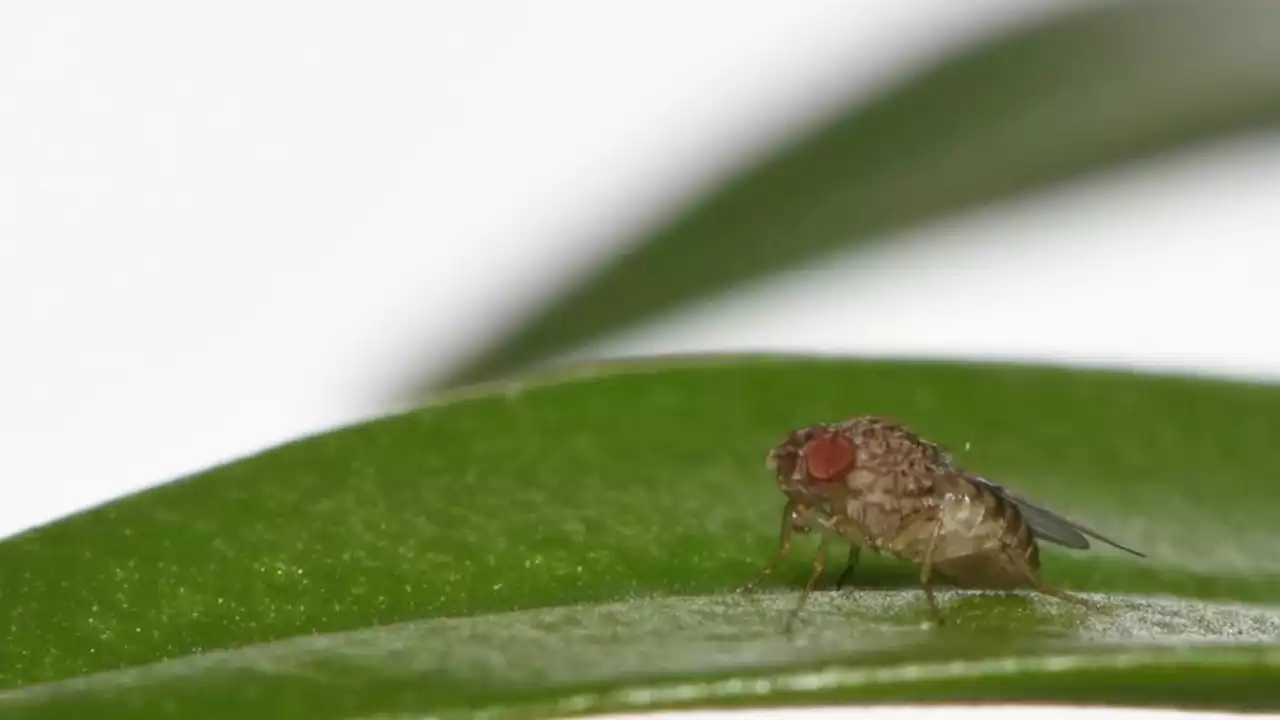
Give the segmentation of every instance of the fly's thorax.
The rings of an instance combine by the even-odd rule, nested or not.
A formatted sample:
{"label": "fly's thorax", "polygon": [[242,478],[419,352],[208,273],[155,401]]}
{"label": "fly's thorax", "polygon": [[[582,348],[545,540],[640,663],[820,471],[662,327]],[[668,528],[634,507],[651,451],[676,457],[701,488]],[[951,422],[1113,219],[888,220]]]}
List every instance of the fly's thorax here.
{"label": "fly's thorax", "polygon": [[852,524],[856,525],[870,546],[878,550],[886,550],[914,519],[932,513],[933,497],[904,495],[896,491],[896,487],[890,478],[872,476],[864,472],[860,475],[850,477],[843,500],[843,512]]}

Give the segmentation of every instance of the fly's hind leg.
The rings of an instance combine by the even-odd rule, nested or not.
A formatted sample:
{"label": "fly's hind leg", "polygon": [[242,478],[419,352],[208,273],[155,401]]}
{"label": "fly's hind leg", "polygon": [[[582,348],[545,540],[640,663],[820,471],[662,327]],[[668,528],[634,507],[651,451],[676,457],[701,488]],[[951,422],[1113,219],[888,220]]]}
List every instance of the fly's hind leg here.
{"label": "fly's hind leg", "polygon": [[1005,554],[1009,559],[1022,574],[1028,583],[1036,592],[1068,602],[1088,608],[1095,608],[1094,604],[1086,599],[1068,592],[1055,588],[1044,583],[1039,574],[1024,557],[1012,549],[1005,547]]}
{"label": "fly's hind leg", "polygon": [[788,502],[783,508],[781,525],[779,533],[779,549],[773,558],[763,567],[755,580],[739,589],[739,593],[750,593],[755,591],[758,587],[777,567],[791,551],[796,507],[794,503]]}
{"label": "fly's hind leg", "polygon": [[938,607],[931,583],[931,576],[933,561],[933,557],[943,525],[940,520],[934,525],[921,565],[920,582],[928,605],[931,618],[936,626],[941,626],[943,622],[943,617]]}
{"label": "fly's hind leg", "polygon": [[895,554],[907,551],[914,560],[914,551],[909,549],[919,546],[914,544],[928,536],[927,543],[923,553],[919,558],[920,572],[919,581],[929,609],[930,616],[935,625],[941,625],[943,621],[934,593],[931,580],[935,553],[944,526],[940,519],[921,518],[911,523],[894,538],[886,547]]}

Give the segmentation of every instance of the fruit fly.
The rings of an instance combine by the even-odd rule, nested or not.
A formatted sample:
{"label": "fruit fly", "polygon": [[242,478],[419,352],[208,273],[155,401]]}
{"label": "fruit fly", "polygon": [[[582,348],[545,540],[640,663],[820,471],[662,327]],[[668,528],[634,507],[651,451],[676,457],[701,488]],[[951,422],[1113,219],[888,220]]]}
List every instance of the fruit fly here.
{"label": "fruit fly", "polygon": [[1145,556],[1049,510],[1011,490],[956,466],[948,453],[901,424],[873,416],[861,416],[840,423],[816,425],[796,430],[768,453],[766,462],[787,500],[782,513],[779,551],[745,590],[754,589],[790,553],[794,533],[820,532],[820,541],[810,577],[786,625],[788,631],[826,565],[830,541],[839,537],[851,543],[848,561],[837,582],[837,589],[850,580],[863,547],[919,565],[919,580],[934,624],[943,622],[931,584],[936,574],[962,587],[1008,590],[1028,588],[1052,597],[1088,606],[1085,600],[1047,585],[1041,578],[1038,539],[1072,548],[1089,549],[1089,536],[1140,557]]}

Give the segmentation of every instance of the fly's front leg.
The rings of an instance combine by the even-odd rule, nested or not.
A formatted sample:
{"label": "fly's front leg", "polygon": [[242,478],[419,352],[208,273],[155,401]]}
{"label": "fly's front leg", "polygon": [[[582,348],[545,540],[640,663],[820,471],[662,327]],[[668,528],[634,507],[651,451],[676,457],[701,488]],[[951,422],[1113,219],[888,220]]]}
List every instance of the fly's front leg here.
{"label": "fly's front leg", "polygon": [[754,591],[776,568],[791,551],[796,507],[794,502],[788,501],[783,509],[779,537],[779,549],[773,558],[764,566],[756,579],[739,590],[742,593],[749,593]]}
{"label": "fly's front leg", "polygon": [[809,596],[818,579],[826,567],[830,540],[830,534],[825,532],[821,536],[810,576],[795,607],[786,620],[783,632],[790,633],[795,620],[806,603]]}

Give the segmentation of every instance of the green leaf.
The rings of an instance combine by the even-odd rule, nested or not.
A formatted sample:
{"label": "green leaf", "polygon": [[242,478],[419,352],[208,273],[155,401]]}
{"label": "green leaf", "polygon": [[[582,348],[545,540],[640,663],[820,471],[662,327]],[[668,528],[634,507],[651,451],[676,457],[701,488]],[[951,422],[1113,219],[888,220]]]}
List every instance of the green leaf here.
{"label": "green leaf", "polygon": [[[1280,3],[1246,0],[1232,3],[1174,2],[1091,3],[1084,9],[1009,34],[957,56],[867,102],[852,102],[821,127],[789,142],[636,242],[635,247],[556,299],[441,380],[445,386],[501,376],[558,356],[608,332],[620,330],[761,276],[943,216],[1052,187],[1090,173],[1205,140],[1276,125],[1280,117]],[[421,377],[411,395],[432,383]]]}
{"label": "green leaf", "polygon": [[[310,438],[79,515],[0,543],[0,715],[27,717],[361,717],[390,712],[541,717],[614,708],[839,699],[1003,698],[1280,708],[1280,612],[1261,603],[1280,597],[1279,528],[1273,518],[1275,438],[1280,437],[1280,387],[1026,367],[759,359],[605,366],[567,376],[474,389],[430,408]],[[830,591],[831,575],[788,638],[781,625],[808,573],[812,550],[803,545],[762,595],[734,594],[775,551],[781,496],[762,463],[766,450],[793,427],[865,413],[893,416],[952,449],[961,463],[1150,554],[1146,561],[1102,549],[1083,553],[1044,547],[1046,581],[1096,597],[1095,611],[1038,597],[948,593],[942,597],[949,624],[929,630],[914,568],[873,556],[860,565],[855,590]]]}

